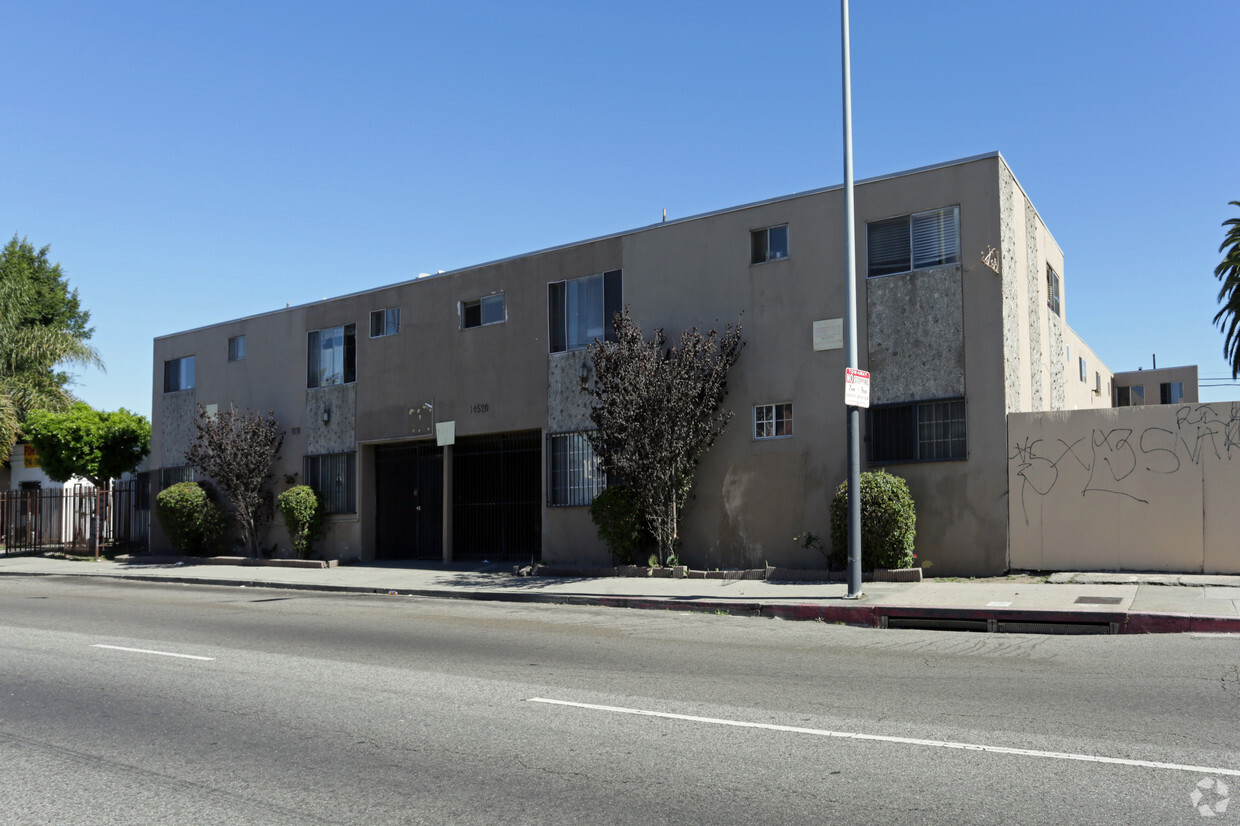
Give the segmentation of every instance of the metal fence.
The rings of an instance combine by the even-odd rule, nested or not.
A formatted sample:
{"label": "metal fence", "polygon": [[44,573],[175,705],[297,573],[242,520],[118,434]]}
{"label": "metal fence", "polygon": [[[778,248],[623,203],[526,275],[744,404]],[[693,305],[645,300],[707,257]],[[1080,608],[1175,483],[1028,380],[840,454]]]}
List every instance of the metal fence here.
{"label": "metal fence", "polygon": [[59,489],[37,489],[0,491],[0,555],[61,551],[85,552],[92,549],[91,540],[98,508],[101,538],[100,551],[140,551],[148,549],[151,499],[148,479],[113,483],[109,488],[100,490],[90,486],[76,486]]}

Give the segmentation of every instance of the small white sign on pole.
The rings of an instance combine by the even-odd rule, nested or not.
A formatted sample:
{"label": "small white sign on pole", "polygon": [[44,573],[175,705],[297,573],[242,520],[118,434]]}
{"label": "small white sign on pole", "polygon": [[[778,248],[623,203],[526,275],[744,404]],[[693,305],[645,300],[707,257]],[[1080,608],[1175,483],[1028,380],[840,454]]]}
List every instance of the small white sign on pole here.
{"label": "small white sign on pole", "polygon": [[870,376],[869,372],[853,368],[846,368],[845,381],[845,405],[850,406],[868,408],[870,404]]}

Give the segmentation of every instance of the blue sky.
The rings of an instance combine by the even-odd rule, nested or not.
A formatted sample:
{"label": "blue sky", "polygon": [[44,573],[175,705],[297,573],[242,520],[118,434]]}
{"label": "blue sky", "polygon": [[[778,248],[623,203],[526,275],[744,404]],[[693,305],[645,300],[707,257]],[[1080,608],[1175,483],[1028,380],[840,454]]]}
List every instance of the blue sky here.
{"label": "blue sky", "polygon": [[[272,3],[18,2],[6,3],[0,117],[0,233],[48,245],[90,310],[107,373],[80,371],[76,393],[96,407],[150,412],[152,339],[160,335],[613,232],[692,214],[842,182],[839,3],[630,2],[620,3]],[[1112,370],[1198,363],[1202,377],[1229,375],[1215,316],[1221,222],[1240,213],[1240,115],[1235,58],[1240,2],[1201,0],[1183,4],[1046,0],[1038,3],[853,1],[851,11],[855,162],[858,179],[997,150],[1003,153],[1064,251],[1066,319]],[[1240,399],[1240,387],[1202,388],[1204,400]]]}

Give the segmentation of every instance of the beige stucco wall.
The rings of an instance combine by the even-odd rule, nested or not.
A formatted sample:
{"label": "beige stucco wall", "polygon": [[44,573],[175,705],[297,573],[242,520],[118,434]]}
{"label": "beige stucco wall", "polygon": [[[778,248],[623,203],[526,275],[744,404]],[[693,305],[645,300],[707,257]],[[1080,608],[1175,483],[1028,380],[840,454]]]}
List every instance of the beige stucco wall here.
{"label": "beige stucco wall", "polygon": [[1010,453],[1008,459],[1012,568],[1034,570],[1144,570],[1240,574],[1240,511],[1234,507],[1234,492],[1240,484],[1240,409],[1239,403],[1166,405],[1034,414],[1014,414],[1008,417]]}

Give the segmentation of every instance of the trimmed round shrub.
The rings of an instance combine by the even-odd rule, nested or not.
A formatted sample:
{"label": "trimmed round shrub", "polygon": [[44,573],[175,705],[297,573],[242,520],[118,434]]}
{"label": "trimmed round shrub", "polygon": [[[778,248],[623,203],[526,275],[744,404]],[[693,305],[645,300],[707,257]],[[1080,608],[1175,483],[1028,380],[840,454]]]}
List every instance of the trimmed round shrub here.
{"label": "trimmed round shrub", "polygon": [[[861,498],[861,557],[863,571],[911,567],[914,560],[914,541],[916,529],[915,505],[905,480],[881,470],[862,473],[860,478]],[[847,567],[848,539],[848,486],[846,481],[838,487],[831,504],[830,521],[832,548],[830,559],[832,567],[843,568]]]}
{"label": "trimmed round shrub", "polygon": [[301,485],[290,488],[279,495],[277,499],[277,504],[285,522],[293,548],[300,558],[305,559],[309,557],[313,542],[318,536],[323,526],[325,507],[322,495],[309,486]]}
{"label": "trimmed round shrub", "polygon": [[636,496],[630,488],[622,485],[610,485],[596,496],[590,507],[590,515],[597,528],[599,538],[606,543],[618,563],[623,564],[640,564],[646,559],[656,542],[647,525]]}
{"label": "trimmed round shrub", "polygon": [[156,516],[161,527],[174,549],[185,555],[206,556],[219,549],[226,530],[226,521],[222,511],[205,488],[197,482],[184,482],[170,486],[156,496]]}

